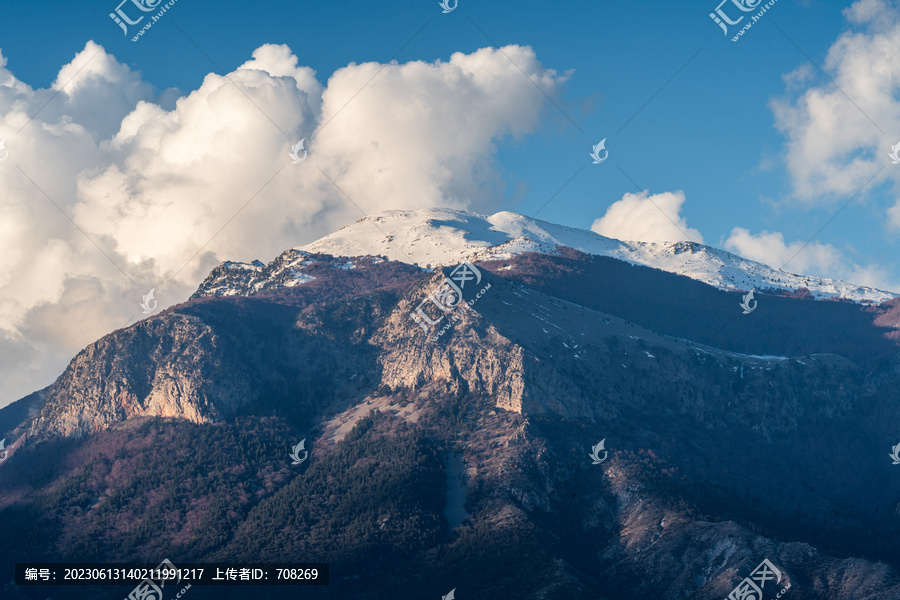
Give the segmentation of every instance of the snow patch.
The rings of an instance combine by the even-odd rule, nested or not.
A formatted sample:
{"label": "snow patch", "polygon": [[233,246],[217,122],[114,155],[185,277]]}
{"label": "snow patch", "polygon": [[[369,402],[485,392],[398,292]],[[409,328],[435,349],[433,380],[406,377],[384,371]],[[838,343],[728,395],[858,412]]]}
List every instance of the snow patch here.
{"label": "snow patch", "polygon": [[395,210],[364,218],[321,239],[296,249],[301,252],[324,253],[339,256],[387,255],[389,259],[412,264],[448,266],[467,261],[506,259],[527,252],[557,254],[557,246],[565,246],[590,254],[609,257],[686,276],[724,290],[744,292],[754,288],[761,292],[767,289],[794,291],[806,287],[815,299],[843,298],[859,302],[882,302],[900,295],[894,293],[831,279],[793,274],[764,264],[742,258],[726,251],[692,242],[654,243],[616,240],[585,230],[558,225],[510,212],[487,215],[449,209],[423,209],[419,210]]}

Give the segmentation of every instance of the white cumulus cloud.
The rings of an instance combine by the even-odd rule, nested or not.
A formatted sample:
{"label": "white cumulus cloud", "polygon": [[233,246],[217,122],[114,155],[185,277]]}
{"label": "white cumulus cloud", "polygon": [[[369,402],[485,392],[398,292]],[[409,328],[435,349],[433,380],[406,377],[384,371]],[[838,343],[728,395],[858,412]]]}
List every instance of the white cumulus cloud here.
{"label": "white cumulus cloud", "polygon": [[900,290],[900,282],[892,281],[888,274],[884,269],[871,265],[859,265],[850,260],[843,252],[831,245],[813,241],[809,243],[802,241],[786,242],[782,233],[765,231],[755,235],[745,228],[734,227],[725,242],[725,248],[742,257],[769,265],[776,268],[781,268],[790,273],[804,274],[847,281],[884,290]]}
{"label": "white cumulus cloud", "polygon": [[[227,76],[209,73],[198,88],[185,94],[170,89],[158,94],[142,76],[90,41],[45,89],[36,89],[14,77],[0,54],[0,139],[5,137],[10,158],[0,165],[0,254],[0,377],[5,383],[0,406],[52,381],[75,352],[102,335],[142,316],[138,302],[153,287],[161,308],[186,299],[213,266],[223,260],[271,259],[283,249],[310,242],[365,214],[393,208],[445,206],[489,212],[503,190],[493,159],[499,143],[531,134],[538,126],[546,100],[533,83],[552,96],[560,94],[567,78],[542,66],[531,48],[514,45],[453,54],[448,61],[351,64],[338,70],[324,83],[284,45],[264,45]],[[307,138],[308,160],[293,166],[287,153],[300,138]]]}
{"label": "white cumulus cloud", "polygon": [[685,199],[684,191],[666,192],[651,195],[646,190],[638,194],[626,193],[622,199],[612,204],[601,218],[595,220],[591,227],[594,232],[607,237],[628,241],[661,242],[692,241],[702,243],[703,237],[699,231],[688,227],[686,220],[680,213]]}
{"label": "white cumulus cloud", "polygon": [[[822,67],[829,78],[815,78],[818,73],[806,64],[784,77],[788,90],[785,97],[769,101],[777,127],[786,137],[785,157],[796,199],[809,204],[834,203],[840,198],[853,197],[884,166],[890,167],[889,152],[900,129],[900,64],[896,59],[896,50],[900,45],[900,13],[894,3],[881,0],[859,0],[843,11],[850,27],[831,44]],[[896,205],[889,212],[888,225],[900,228],[900,209]],[[900,174],[889,171],[881,174],[900,182]]]}

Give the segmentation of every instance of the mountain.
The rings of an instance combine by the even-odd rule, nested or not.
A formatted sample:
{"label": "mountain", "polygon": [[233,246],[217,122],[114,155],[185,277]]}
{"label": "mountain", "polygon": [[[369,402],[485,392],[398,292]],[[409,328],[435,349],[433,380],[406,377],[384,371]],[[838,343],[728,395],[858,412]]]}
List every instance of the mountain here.
{"label": "mountain", "polygon": [[[0,530],[16,543],[5,549],[3,564],[36,560],[329,562],[331,583],[328,587],[192,587],[189,597],[204,598],[440,598],[454,588],[457,599],[724,599],[760,565],[772,565],[763,597],[846,599],[900,599],[900,470],[888,455],[900,439],[900,300],[826,302],[826,289],[778,287],[780,272],[698,244],[676,255],[676,245],[643,247],[504,213],[489,218],[451,211],[395,212],[359,222],[305,247],[288,250],[269,264],[222,263],[187,301],[104,337],[80,352],[51,387],[0,411],[11,457],[0,465]],[[126,598],[129,587],[26,588],[6,583],[3,598]],[[751,313],[739,307],[744,293],[705,281],[745,273],[757,291]],[[875,293],[832,281],[833,297]],[[288,453],[304,439],[309,459],[295,466]],[[675,272],[675,264],[694,265],[691,277]]]}
{"label": "mountain", "polygon": [[588,254],[605,256],[686,276],[724,290],[742,290],[759,289],[795,291],[805,287],[816,299],[841,298],[857,301],[880,302],[900,296],[894,293],[826,278],[796,275],[714,248],[693,242],[652,243],[615,240],[589,231],[557,225],[511,212],[501,212],[491,216],[447,209],[409,211],[395,210],[364,218],[351,225],[308,245],[297,247],[299,251],[344,256],[382,255],[391,260],[424,266],[446,266],[468,261],[506,259],[526,252],[553,253],[557,246],[572,248]]}

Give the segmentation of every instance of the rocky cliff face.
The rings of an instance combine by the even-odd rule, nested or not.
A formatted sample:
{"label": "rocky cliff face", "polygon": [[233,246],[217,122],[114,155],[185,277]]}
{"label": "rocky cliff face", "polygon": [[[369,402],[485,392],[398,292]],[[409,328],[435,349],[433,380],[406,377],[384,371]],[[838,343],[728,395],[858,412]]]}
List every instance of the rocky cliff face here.
{"label": "rocky cliff face", "polygon": [[[58,435],[80,436],[134,417],[174,417],[197,423],[210,423],[234,416],[254,403],[286,401],[297,393],[289,388],[323,377],[339,376],[359,359],[359,339],[350,339],[358,332],[372,331],[366,320],[381,318],[381,310],[395,302],[396,288],[410,285],[417,270],[400,264],[377,269],[380,259],[359,259],[359,272],[345,269],[346,261],[331,265],[330,257],[303,258],[311,272],[304,289],[293,289],[297,279],[287,277],[287,267],[268,269],[274,280],[262,285],[244,270],[225,264],[213,272],[195,296],[198,300],[169,310],[98,340],[79,353],[48,391],[39,412],[20,428],[23,434],[42,439]],[[253,297],[235,296],[212,302],[206,296],[214,297],[223,277],[228,278],[229,290],[244,284]],[[338,302],[343,310],[358,310],[349,329],[346,321],[331,327],[336,317],[328,314]],[[346,351],[347,365],[320,364]],[[360,284],[372,292],[355,300],[344,301],[357,293]],[[266,296],[269,289],[278,289],[276,297]]]}
{"label": "rocky cliff face", "polygon": [[[900,357],[887,335],[894,330],[894,310],[759,294],[757,311],[743,316],[737,295],[660,271],[562,250],[554,256],[524,255],[478,265],[479,279],[467,279],[460,298],[447,294],[451,269],[431,271],[372,257],[350,258],[287,252],[270,266],[225,264],[214,271],[191,301],[99,340],[80,353],[47,392],[40,410],[6,435],[17,444],[11,460],[0,468],[0,526],[30,506],[59,553],[129,556],[179,548],[196,560],[326,558],[339,567],[335,598],[433,594],[429,576],[451,587],[469,586],[467,597],[524,598],[723,598],[765,558],[780,568],[792,598],[897,598],[900,481],[887,454],[898,441]],[[442,518],[444,455],[460,455],[466,482],[465,521],[454,530]],[[187,483],[169,482],[165,500],[138,499],[127,483],[147,469],[146,446],[156,444],[160,469],[185,472]],[[307,473],[292,471],[276,441],[287,432],[313,447]],[[117,520],[124,514],[144,514],[144,528],[169,513],[183,528],[162,528],[152,540],[136,538]],[[42,464],[43,479],[31,482],[15,465]],[[105,532],[96,547],[73,541],[86,531]],[[605,460],[595,465],[587,453],[603,439]],[[226,478],[210,487],[208,468]],[[79,460],[49,461],[64,450]],[[382,579],[365,574],[377,562]],[[175,451],[175,438],[192,449]],[[424,575],[413,578],[401,563]]]}
{"label": "rocky cliff face", "polygon": [[214,328],[193,315],[174,313],[148,320],[99,340],[77,355],[58,381],[50,388],[48,398],[39,412],[28,424],[28,433],[37,436],[58,435],[79,436],[100,430],[127,419],[142,416],[182,418],[199,424],[220,420],[255,393],[252,384],[258,379],[247,367],[223,349],[223,341]]}
{"label": "rocky cliff face", "polygon": [[251,263],[226,262],[215,268],[190,298],[233,296],[247,296],[265,290],[272,290],[296,287],[316,280],[316,275],[326,270],[337,269],[347,271],[358,269],[362,272],[386,261],[382,258],[369,256],[347,258],[335,257],[292,249],[283,253],[267,266],[257,260]]}

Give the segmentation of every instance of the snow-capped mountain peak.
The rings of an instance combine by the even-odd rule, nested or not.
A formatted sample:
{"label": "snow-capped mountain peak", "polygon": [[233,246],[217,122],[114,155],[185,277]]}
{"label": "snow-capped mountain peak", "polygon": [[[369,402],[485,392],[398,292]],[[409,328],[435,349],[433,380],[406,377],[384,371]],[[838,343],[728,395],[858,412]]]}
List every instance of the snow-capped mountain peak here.
{"label": "snow-capped mountain peak", "polygon": [[[313,278],[303,271],[310,255],[330,255],[334,257],[381,257],[426,268],[456,265],[463,261],[502,260],[527,252],[555,254],[558,246],[566,246],[592,255],[605,256],[689,277],[724,290],[741,291],[775,289],[790,291],[806,288],[817,299],[841,298],[858,302],[881,302],[900,296],[894,293],[832,279],[794,274],[705,245],[688,241],[656,243],[617,240],[586,230],[559,225],[507,211],[486,215],[451,209],[421,209],[417,210],[393,210],[366,217],[316,241],[287,251],[270,264],[226,262],[213,271],[194,296],[243,295],[267,288],[299,285]],[[350,268],[346,259],[335,263],[335,267]]]}
{"label": "snow-capped mountain peak", "polygon": [[381,255],[393,260],[434,268],[469,261],[502,259],[526,252],[554,253],[557,246],[567,246],[589,254],[606,256],[686,276],[724,290],[777,289],[793,291],[805,287],[817,299],[837,297],[857,301],[881,302],[899,296],[893,293],[837,280],[794,274],[737,256],[729,252],[692,242],[653,243],[615,240],[590,231],[558,225],[512,212],[500,212],[490,216],[450,209],[425,209],[421,210],[393,210],[364,218],[321,239],[298,248],[303,251],[341,256]]}

